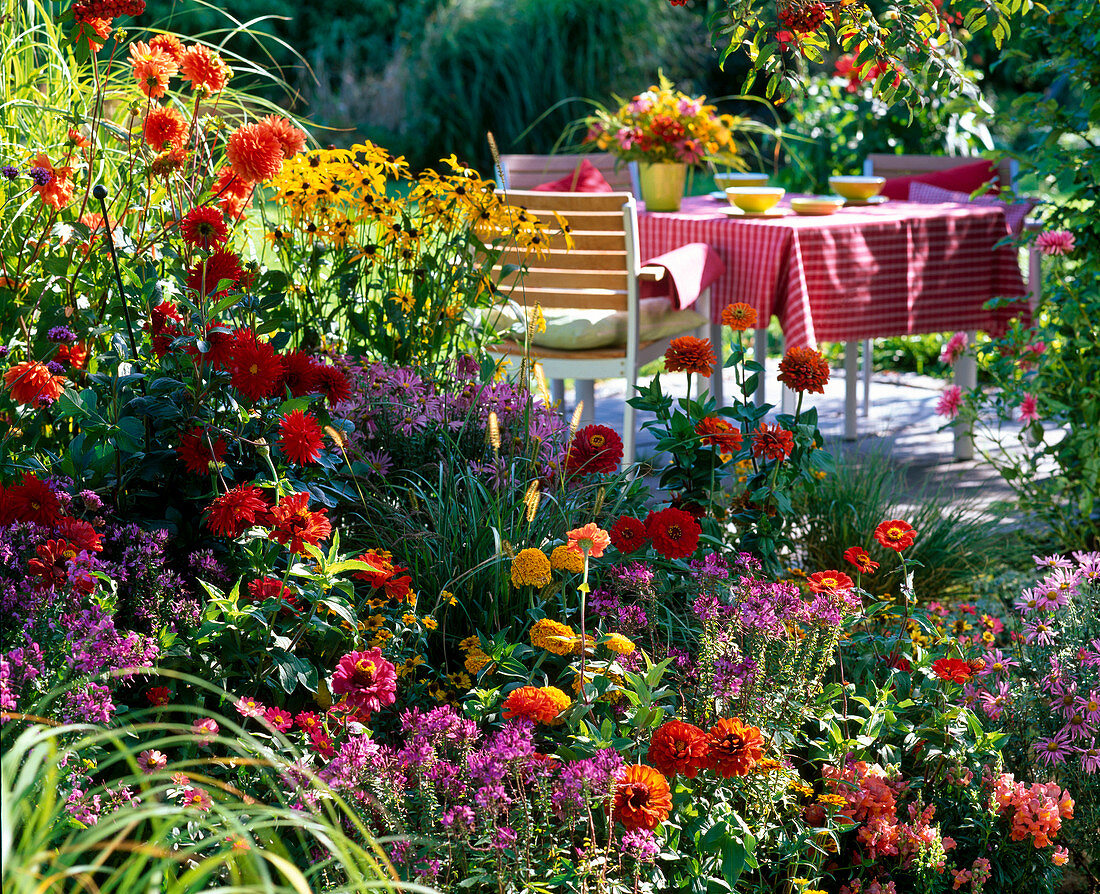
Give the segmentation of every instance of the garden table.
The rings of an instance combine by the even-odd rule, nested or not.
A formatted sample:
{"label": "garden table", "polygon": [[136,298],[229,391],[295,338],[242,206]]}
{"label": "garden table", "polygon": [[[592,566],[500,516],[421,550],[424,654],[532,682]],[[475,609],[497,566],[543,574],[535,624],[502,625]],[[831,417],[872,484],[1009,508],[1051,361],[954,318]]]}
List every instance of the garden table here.
{"label": "garden table", "polygon": [[982,305],[994,297],[1022,297],[1027,293],[1013,246],[994,247],[1009,234],[1004,212],[997,207],[962,204],[922,204],[894,201],[859,207],[846,207],[831,216],[794,216],[787,199],[779,204],[785,216],[770,218],[743,218],[727,213],[728,204],[708,196],[686,197],[678,213],[639,213],[641,257],[653,257],[688,242],[706,242],[716,249],[726,265],[726,273],[711,285],[711,312],[716,323],[725,307],[740,300],[755,307],[764,326],[773,314],[779,318],[787,346],[816,346],[819,341],[847,342],[848,383],[846,435],[855,437],[855,343],[862,339],[954,330],[1002,332],[1012,317],[1028,312],[1026,304],[987,310]]}

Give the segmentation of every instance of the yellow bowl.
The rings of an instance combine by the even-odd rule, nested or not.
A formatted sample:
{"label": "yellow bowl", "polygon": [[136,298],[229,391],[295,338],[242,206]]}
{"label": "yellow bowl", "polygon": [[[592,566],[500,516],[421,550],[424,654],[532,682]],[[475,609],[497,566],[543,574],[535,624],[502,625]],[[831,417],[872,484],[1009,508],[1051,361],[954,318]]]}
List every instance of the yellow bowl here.
{"label": "yellow bowl", "polygon": [[782,188],[772,187],[752,187],[738,186],[726,188],[725,192],[728,199],[731,203],[743,211],[751,213],[761,213],[769,211],[784,197],[786,191]]}
{"label": "yellow bowl", "polygon": [[713,178],[717,189],[725,189],[729,187],[764,187],[768,185],[767,175],[762,173],[716,173]]}
{"label": "yellow bowl", "polygon": [[885,185],[885,178],[872,176],[833,176],[829,178],[829,186],[836,193],[846,199],[853,200],[867,200],[879,194]]}
{"label": "yellow bowl", "polygon": [[844,205],[844,198],[829,196],[806,196],[804,197],[793,197],[790,201],[791,208],[796,214],[808,216],[822,216],[834,213]]}

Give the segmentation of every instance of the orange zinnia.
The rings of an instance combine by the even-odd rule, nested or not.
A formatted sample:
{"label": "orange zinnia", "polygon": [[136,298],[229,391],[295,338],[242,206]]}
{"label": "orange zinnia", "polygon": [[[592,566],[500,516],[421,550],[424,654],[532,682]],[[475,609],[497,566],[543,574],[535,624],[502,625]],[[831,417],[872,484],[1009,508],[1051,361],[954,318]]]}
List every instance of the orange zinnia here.
{"label": "orange zinnia", "polygon": [[513,691],[508,695],[503,704],[503,716],[505,720],[519,717],[524,718],[536,723],[550,724],[560,713],[560,709],[555,699],[541,688],[532,686],[523,686]]}
{"label": "orange zinnia", "polygon": [[652,830],[669,816],[672,807],[670,789],[665,776],[655,769],[643,764],[624,766],[617,774],[614,793],[613,818],[621,823],[629,831],[640,829]]}
{"label": "orange zinnia", "polygon": [[758,318],[757,311],[750,305],[743,302],[737,302],[725,308],[722,313],[721,320],[724,325],[738,332],[747,330],[755,326]]}
{"label": "orange zinnia", "polygon": [[706,378],[711,375],[713,366],[717,361],[710,340],[689,336],[684,336],[672,340],[664,356],[666,369],[669,373],[683,371],[689,374],[695,373]]}
{"label": "orange zinnia", "polygon": [[723,718],[712,728],[708,754],[710,766],[724,778],[746,775],[762,757],[764,749],[763,737],[759,728],[743,724],[739,718]]}
{"label": "orange zinnia", "polygon": [[819,352],[807,347],[794,347],[789,350],[779,365],[780,374],[777,378],[793,391],[800,392],[823,393],[825,384],[829,381],[830,371],[828,363]]}
{"label": "orange zinnia", "polygon": [[45,364],[32,360],[26,360],[11,366],[4,374],[4,383],[10,391],[12,399],[16,404],[23,404],[41,407],[58,399],[67,383],[64,377],[53,375]]}
{"label": "orange zinnia", "polygon": [[709,745],[709,736],[705,731],[689,723],[673,720],[662,724],[653,735],[647,758],[659,771],[667,776],[673,776],[679,773],[693,779],[701,769],[705,769],[708,763]]}
{"label": "orange zinnia", "polygon": [[883,546],[901,552],[913,544],[916,534],[915,530],[906,522],[902,520],[890,520],[882,523],[875,529],[874,538]]}
{"label": "orange zinnia", "polygon": [[572,551],[595,558],[600,558],[611,542],[609,534],[594,523],[590,522],[581,528],[569,531],[567,535],[567,548]]}
{"label": "orange zinnia", "polygon": [[701,420],[696,426],[695,431],[697,435],[701,436],[701,445],[706,446],[711,445],[717,447],[720,454],[724,461],[742,448],[742,435],[739,429],[735,428],[728,422],[718,417],[708,416]]}

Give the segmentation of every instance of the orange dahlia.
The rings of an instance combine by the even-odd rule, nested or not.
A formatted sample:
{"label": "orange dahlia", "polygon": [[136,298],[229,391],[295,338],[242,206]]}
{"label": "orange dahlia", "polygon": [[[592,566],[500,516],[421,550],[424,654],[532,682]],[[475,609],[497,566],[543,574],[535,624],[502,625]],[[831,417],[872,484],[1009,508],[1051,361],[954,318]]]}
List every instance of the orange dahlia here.
{"label": "orange dahlia", "polygon": [[301,130],[293,125],[288,119],[274,115],[269,115],[260,119],[257,123],[259,127],[267,129],[279,142],[282,148],[284,158],[288,158],[304,149],[306,142],[306,134]]}
{"label": "orange dahlia", "polygon": [[236,220],[240,218],[250,205],[254,191],[254,185],[237,176],[231,168],[227,166],[220,169],[211,189],[211,193],[222,209],[229,218]]}
{"label": "orange dahlia", "polygon": [[46,183],[32,185],[31,190],[39,195],[44,204],[56,210],[60,210],[72,201],[74,193],[74,185],[72,180],[73,168],[69,166],[54,167],[45,153],[38,153],[33,162],[32,167],[41,168],[49,172],[50,176]]}
{"label": "orange dahlia", "polygon": [[900,520],[890,520],[882,523],[875,529],[874,538],[883,546],[901,552],[913,544],[917,533],[907,522]]}
{"label": "orange dahlia", "polygon": [[182,143],[187,126],[181,115],[172,107],[155,106],[147,115],[143,127],[143,138],[148,145],[158,152],[162,151],[167,147],[178,148]]}
{"label": "orange dahlia", "polygon": [[721,318],[722,323],[735,331],[744,331],[754,327],[757,322],[758,315],[756,310],[749,304],[742,302],[737,302],[725,308],[722,313]]}
{"label": "orange dahlia", "polygon": [[4,384],[9,389],[13,401],[17,404],[23,404],[39,407],[52,403],[60,397],[67,383],[64,377],[52,374],[46,365],[34,360],[26,360],[11,366],[4,374]]}
{"label": "orange dahlia", "polygon": [[234,173],[246,182],[257,182],[273,178],[281,171],[284,157],[282,143],[271,129],[256,123],[243,125],[229,135],[226,145],[226,156]]}
{"label": "orange dahlia", "polygon": [[674,776],[679,773],[693,779],[701,769],[705,769],[708,763],[709,745],[709,736],[705,731],[691,724],[680,721],[673,720],[665,723],[654,733],[647,757],[651,764],[667,777]]}
{"label": "orange dahlia", "polygon": [[701,437],[701,445],[706,446],[715,446],[722,457],[726,459],[739,451],[742,445],[742,433],[725,420],[714,416],[709,416],[702,419],[697,425],[694,432]]}
{"label": "orange dahlia", "polygon": [[723,718],[711,729],[708,753],[709,766],[724,778],[746,775],[762,757],[764,749],[763,737],[759,728],[744,725],[739,718]]}
{"label": "orange dahlia", "polygon": [[532,686],[524,686],[512,691],[503,702],[503,719],[512,719],[518,717],[527,719],[534,723],[550,724],[560,713],[560,709],[555,698],[541,688]]}
{"label": "orange dahlia", "polygon": [[800,392],[823,393],[825,384],[829,381],[830,371],[828,363],[818,351],[807,347],[795,347],[788,350],[779,365],[780,373],[777,378],[793,391]]}
{"label": "orange dahlia", "polygon": [[717,360],[710,341],[691,336],[684,336],[672,340],[664,356],[666,369],[669,373],[683,371],[689,374],[694,373],[704,377],[709,377]]}
{"label": "orange dahlia", "polygon": [[672,806],[670,788],[664,775],[652,767],[642,764],[622,767],[616,776],[613,807],[613,818],[621,823],[629,831],[641,829],[652,830],[669,816]]}
{"label": "orange dahlia", "polygon": [[178,63],[166,52],[160,48],[154,48],[142,41],[135,41],[129,47],[129,55],[134,77],[141,92],[151,99],[159,99],[165,95],[170,78],[178,73]]}
{"label": "orange dahlia", "polygon": [[183,44],[176,36],[164,33],[165,34],[158,34],[149,41],[149,47],[154,50],[158,50],[169,56],[177,65],[182,61],[184,50]]}
{"label": "orange dahlia", "polygon": [[220,55],[204,46],[193,44],[182,51],[179,62],[180,77],[191,82],[193,91],[204,90],[210,93],[217,93],[224,89],[233,74]]}

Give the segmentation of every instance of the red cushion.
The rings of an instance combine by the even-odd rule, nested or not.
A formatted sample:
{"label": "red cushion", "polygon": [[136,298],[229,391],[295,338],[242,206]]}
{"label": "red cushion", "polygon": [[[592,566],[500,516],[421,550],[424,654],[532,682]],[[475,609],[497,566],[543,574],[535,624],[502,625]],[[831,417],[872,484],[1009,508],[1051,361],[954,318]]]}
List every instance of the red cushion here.
{"label": "red cushion", "polygon": [[578,168],[555,181],[535,186],[533,191],[568,192],[613,192],[614,190],[596,167],[588,159],[583,159]]}
{"label": "red cushion", "polygon": [[[980,161],[922,175],[888,178],[881,194],[889,199],[905,201],[909,198],[910,183],[919,182],[958,192],[970,194],[997,176],[997,167],[987,160]],[[998,187],[995,183],[990,192],[999,192]]]}

